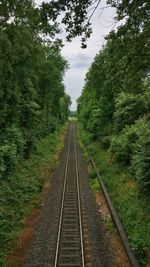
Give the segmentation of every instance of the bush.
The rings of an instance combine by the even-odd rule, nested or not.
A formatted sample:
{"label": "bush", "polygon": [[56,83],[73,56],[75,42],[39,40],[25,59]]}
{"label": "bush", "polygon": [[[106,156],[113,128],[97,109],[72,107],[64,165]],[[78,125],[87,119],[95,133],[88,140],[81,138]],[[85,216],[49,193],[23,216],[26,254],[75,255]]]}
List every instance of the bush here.
{"label": "bush", "polygon": [[6,143],[8,142],[10,144],[15,144],[16,146],[18,156],[21,156],[23,153],[25,142],[24,138],[23,140],[23,135],[20,129],[14,124],[11,125],[11,126],[6,129],[5,138],[6,138],[4,142]]}
{"label": "bush", "polygon": [[0,147],[0,178],[1,178],[5,175],[9,173],[15,166],[17,162],[17,152],[16,145],[14,144],[7,144]]}
{"label": "bush", "polygon": [[146,79],[144,84],[145,88],[144,92],[143,97],[145,104],[145,106],[148,114],[150,111],[150,79]]}
{"label": "bush", "polygon": [[138,135],[138,140],[137,140],[134,152],[132,159],[132,168],[134,172],[135,176],[139,183],[141,187],[144,191],[150,191],[150,122],[144,122],[146,123],[142,125],[144,126],[139,130]]}
{"label": "bush", "polygon": [[100,143],[102,147],[107,149],[108,148],[110,147],[111,139],[111,137],[109,136],[105,136],[101,138],[100,139]]}
{"label": "bush", "polygon": [[51,116],[49,123],[49,130],[48,128],[49,132],[54,133],[58,126],[58,120],[55,118],[57,117]]}
{"label": "bush", "polygon": [[5,177],[14,169],[18,161],[18,160],[23,153],[24,145],[24,141],[21,132],[14,124],[6,129],[5,130],[1,135],[0,157],[0,178]]}
{"label": "bush", "polygon": [[148,116],[146,116],[137,120],[135,124],[131,126],[126,126],[120,135],[116,136],[118,135],[112,137],[110,149],[112,153],[114,153],[117,160],[129,165],[131,164],[131,170],[132,168],[134,174],[142,189],[148,191],[150,190],[150,124]]}
{"label": "bush", "polygon": [[131,125],[143,114],[147,111],[145,105],[145,100],[143,96],[139,94],[140,95],[136,95],[129,93],[121,92],[117,97],[115,103],[115,107],[116,111],[114,113],[114,128],[116,133],[121,132],[127,125]]}
{"label": "bush", "polygon": [[131,162],[132,152],[133,154],[135,144],[138,138],[137,131],[137,125],[133,125],[131,126],[126,126],[120,135],[116,136],[118,135],[112,137],[110,149],[112,153],[114,153],[117,160],[125,163],[128,164]]}

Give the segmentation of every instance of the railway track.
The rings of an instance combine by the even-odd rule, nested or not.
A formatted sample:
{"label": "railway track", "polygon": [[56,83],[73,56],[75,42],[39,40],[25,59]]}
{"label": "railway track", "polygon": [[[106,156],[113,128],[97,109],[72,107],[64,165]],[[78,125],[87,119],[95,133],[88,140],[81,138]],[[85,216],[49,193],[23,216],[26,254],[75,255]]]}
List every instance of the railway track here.
{"label": "railway track", "polygon": [[80,192],[80,186],[78,170],[78,164],[76,147],[75,136],[75,131],[74,124],[71,122],[70,127],[69,140],[66,161],[63,190],[59,224],[57,239],[56,246],[55,260],[54,267],[85,267],[85,260],[83,240],[82,221],[82,214]]}
{"label": "railway track", "polygon": [[[101,227],[99,215],[95,206],[95,201],[90,193],[87,172],[86,173],[87,166],[83,161],[83,157],[79,146],[76,142],[75,129],[74,123],[71,121],[69,130],[65,140],[65,144],[60,165],[56,172],[44,207],[42,211],[36,238],[32,244],[26,258],[26,267],[44,266],[55,267],[107,267],[114,266],[112,256],[102,227]],[[123,230],[105,187],[96,167],[96,165],[90,153],[89,154],[89,158],[95,170],[106,200],[119,233],[122,243],[124,247],[130,263],[132,263],[126,266],[140,267],[128,244],[127,239]]]}

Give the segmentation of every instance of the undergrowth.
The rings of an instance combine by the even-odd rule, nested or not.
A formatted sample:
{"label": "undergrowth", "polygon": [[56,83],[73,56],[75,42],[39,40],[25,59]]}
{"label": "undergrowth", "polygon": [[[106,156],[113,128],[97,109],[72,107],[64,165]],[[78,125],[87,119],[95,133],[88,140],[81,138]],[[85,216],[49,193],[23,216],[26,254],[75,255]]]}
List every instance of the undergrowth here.
{"label": "undergrowth", "polygon": [[0,266],[5,267],[7,266],[6,262],[6,258],[11,249],[16,246],[19,235],[28,215],[31,213],[32,209],[40,207],[40,195],[44,182],[48,180],[58,161],[58,154],[61,149],[64,143],[59,141],[65,133],[67,126],[66,124],[65,126],[58,129],[54,133],[43,139],[38,143],[36,151],[31,155],[30,159],[25,161],[21,162],[14,172],[5,180],[0,180]]}
{"label": "undergrowth", "polygon": [[100,185],[97,178],[95,171],[90,167],[88,171],[89,176],[90,186],[92,190],[92,191],[97,192],[101,191],[100,190]]}
{"label": "undergrowth", "polygon": [[[101,147],[99,142],[94,142],[90,143],[89,135],[84,131],[81,125],[77,123],[79,131],[80,129],[79,137],[82,142],[88,144],[88,147],[92,154],[96,162],[96,164],[103,178],[112,200],[118,213],[123,225],[126,232],[132,248],[137,256],[140,263],[143,267],[147,261],[147,256],[150,250],[150,201],[148,197],[143,193],[139,189],[137,181],[133,178],[131,173],[129,169],[118,163],[114,159],[110,151],[105,149]],[[95,180],[93,185],[92,181],[92,187],[95,191]]]}

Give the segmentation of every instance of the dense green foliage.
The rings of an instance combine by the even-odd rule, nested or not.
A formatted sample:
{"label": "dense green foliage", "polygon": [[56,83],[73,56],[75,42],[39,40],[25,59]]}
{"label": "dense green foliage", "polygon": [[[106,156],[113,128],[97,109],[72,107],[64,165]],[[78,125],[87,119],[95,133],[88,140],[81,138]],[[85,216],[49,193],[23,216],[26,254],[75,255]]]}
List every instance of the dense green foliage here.
{"label": "dense green foliage", "polygon": [[[126,167],[115,161],[112,157],[111,151],[106,149],[99,145],[99,140],[92,141],[90,140],[88,147],[94,158],[98,169],[105,183],[110,196],[114,204],[129,239],[131,246],[133,250],[136,254],[142,266],[147,262],[147,254],[149,251],[150,245],[150,241],[149,237],[150,233],[150,201],[149,197],[145,197],[145,194],[139,194],[138,183],[132,178],[132,174],[130,174]],[[82,144],[89,142],[90,134],[83,129],[83,124],[77,121],[78,130],[78,136],[81,143]],[[91,186],[94,191],[99,191],[98,182],[96,175],[93,169],[91,169],[91,165],[89,162],[89,175]],[[146,158],[147,153],[142,143],[141,150],[146,152],[145,156]],[[88,158],[87,152],[84,146],[83,147],[85,151],[85,155]],[[143,141],[147,142],[146,139],[142,139]],[[138,171],[141,171],[140,168],[137,168]]]}
{"label": "dense green foliage", "polygon": [[[25,160],[20,164],[9,178],[0,180],[0,247],[0,266],[4,267],[13,265],[6,264],[6,256],[18,245],[18,237],[22,229],[26,222],[26,218],[31,214],[32,209],[39,209],[42,204],[40,194],[42,190],[44,184],[48,182],[50,178],[52,172],[56,166],[58,154],[62,148],[63,144],[63,138],[67,128],[66,123],[63,127],[59,127],[56,131],[41,139],[37,144],[36,151],[32,152],[29,159]],[[16,266],[15,261],[13,266]],[[18,252],[19,250],[18,246],[17,248]],[[12,259],[10,256],[10,260]]]}
{"label": "dense green foliage", "polygon": [[[20,159],[29,157],[30,153],[35,147],[37,142],[41,137],[46,136],[49,132],[53,132],[60,123],[63,124],[69,115],[68,108],[70,104],[70,98],[64,93],[63,76],[67,67],[67,63],[60,54],[61,42],[57,40],[52,41],[52,37],[58,32],[57,25],[44,22],[41,16],[41,10],[36,8],[30,1],[2,1],[0,6],[1,10],[0,33],[0,108],[1,112],[0,121],[0,178],[6,178],[14,169]],[[49,40],[46,42],[44,35],[45,32],[49,34]]]}
{"label": "dense green foliage", "polygon": [[[0,239],[6,244],[14,239],[13,224],[22,220],[27,205],[36,196],[38,197],[42,185],[37,176],[26,180],[24,176],[16,174],[16,166],[20,166],[24,159],[29,157],[33,150],[39,151],[39,140],[53,133],[59,125],[64,123],[68,115],[68,107],[71,99],[64,93],[63,78],[64,73],[67,68],[67,63],[62,57],[60,51],[62,46],[61,41],[55,38],[60,26],[56,21],[57,17],[61,14],[62,22],[66,27],[68,42],[75,36],[82,36],[81,43],[84,49],[86,45],[86,40],[91,34],[91,26],[90,19],[101,1],[97,0],[54,0],[47,2],[43,2],[41,6],[36,6],[32,0],[5,0],[0,2],[0,108],[1,112],[0,121],[0,180],[2,188],[1,195],[2,211]],[[150,28],[149,19],[150,1],[146,0],[135,1],[115,0],[108,0],[107,4],[117,7],[117,21],[124,18],[125,24],[119,27],[118,32],[111,32],[106,45],[96,57],[86,77],[86,83],[81,97],[78,104],[78,115],[86,130],[90,133],[91,139],[99,140],[103,146],[109,147],[117,159],[132,167],[133,172],[143,190],[148,191],[150,187],[149,175],[150,171],[150,142],[149,138],[150,134],[149,116],[150,106],[150,89],[149,70],[150,64],[149,41]],[[50,145],[49,141],[44,144],[44,148]],[[29,165],[29,173],[32,174],[32,170]],[[4,247],[4,254],[8,248]]]}
{"label": "dense green foliage", "polygon": [[150,65],[150,26],[149,21],[150,1],[143,1],[118,1],[112,1],[112,3],[117,9],[118,19],[126,18],[125,23],[118,28],[117,31],[112,31],[107,37],[107,42],[105,46],[96,56],[86,76],[85,85],[81,96],[78,101],[78,116],[84,127],[91,135],[91,139],[97,139],[105,146],[109,147],[118,160],[131,167],[134,174],[142,189],[146,191],[150,191],[150,147],[149,143],[150,93],[150,81],[149,77]]}
{"label": "dense green foliage", "polygon": [[8,0],[0,1],[0,113],[0,213],[0,266],[6,266],[6,257],[10,251],[10,249],[15,247],[18,236],[25,221],[32,209],[39,206],[39,197],[44,181],[50,178],[50,174],[56,162],[55,154],[57,145],[60,138],[60,125],[63,126],[68,117],[69,113],[70,98],[65,92],[63,82],[63,77],[68,65],[66,61],[61,55],[62,42],[54,37],[59,32],[57,24],[53,18],[49,19],[44,15],[44,8],[35,6],[32,0]]}
{"label": "dense green foliage", "polygon": [[148,235],[149,229],[149,203],[150,181],[150,80],[149,76],[150,68],[150,2],[146,0],[138,1],[115,1],[107,1],[115,7],[117,11],[117,21],[124,18],[124,22],[116,31],[112,31],[106,38],[106,44],[96,56],[86,76],[85,83],[81,96],[78,100],[78,111],[77,109],[80,130],[83,134],[84,141],[89,144],[89,147],[92,151],[109,190],[113,201],[117,209],[124,226],[133,249],[136,251],[140,263],[145,263],[150,246]]}

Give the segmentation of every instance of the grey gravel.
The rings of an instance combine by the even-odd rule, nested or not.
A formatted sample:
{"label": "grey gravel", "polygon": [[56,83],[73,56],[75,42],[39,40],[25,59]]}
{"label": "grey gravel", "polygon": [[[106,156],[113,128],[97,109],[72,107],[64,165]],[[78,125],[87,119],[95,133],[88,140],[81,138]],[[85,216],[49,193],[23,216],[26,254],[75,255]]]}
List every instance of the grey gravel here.
{"label": "grey gravel", "polygon": [[108,241],[106,233],[104,229],[102,221],[100,219],[100,215],[98,211],[98,207],[95,201],[94,195],[90,188],[88,174],[87,169],[87,164],[86,160],[85,160],[80,147],[78,143],[77,147],[78,157],[78,164],[81,183],[82,192],[83,196],[83,200],[88,220],[88,234],[91,246],[93,261],[93,267],[113,267],[113,253]]}
{"label": "grey gravel", "polygon": [[61,202],[62,189],[63,185],[63,177],[64,173],[67,150],[68,136],[66,136],[65,141],[64,149],[60,155],[60,164],[56,169],[51,179],[51,184],[46,197],[45,202],[42,208],[35,231],[35,237],[33,241],[32,241],[26,254],[25,261],[23,267],[43,267],[52,266],[48,264],[54,261],[54,252],[56,244],[57,231],[58,231],[59,214]]}
{"label": "grey gravel", "polygon": [[[65,139],[65,145],[60,156],[60,162],[53,175],[51,179],[52,179],[45,201],[40,213],[36,229],[35,230],[35,238],[31,242],[26,254],[25,261],[22,267],[53,267],[54,263],[55,251],[57,235],[60,209],[63,184],[63,180],[68,143],[68,134]],[[100,220],[97,206],[96,206],[94,198],[89,186],[89,183],[87,169],[87,165],[86,161],[83,156],[79,145],[77,145],[77,152],[78,160],[79,174],[81,181],[81,191],[83,195],[83,203],[87,215],[88,223],[88,234],[90,242],[93,259],[93,267],[113,267],[112,261],[113,257],[112,252],[109,247],[106,234],[103,228],[102,222]]]}

